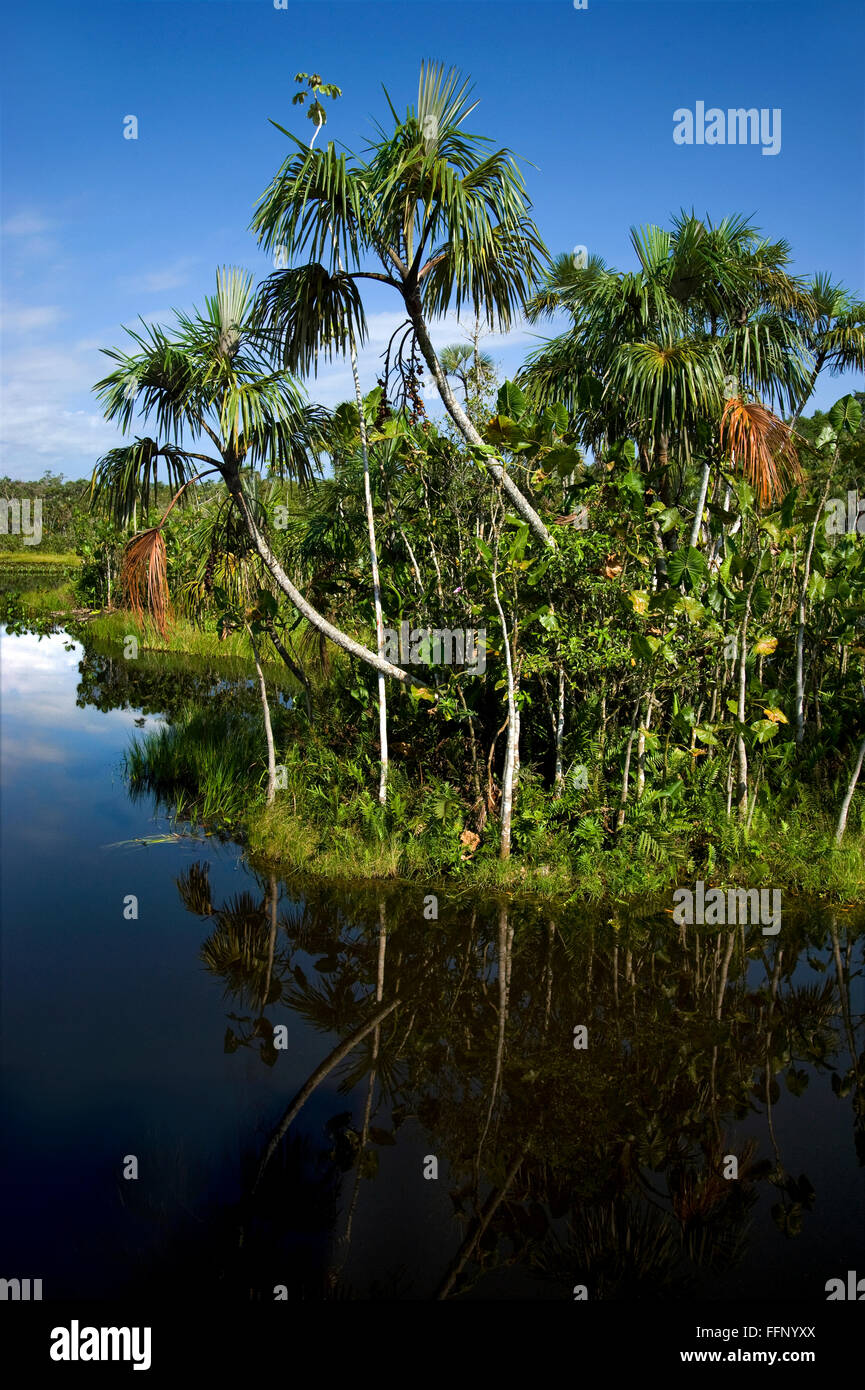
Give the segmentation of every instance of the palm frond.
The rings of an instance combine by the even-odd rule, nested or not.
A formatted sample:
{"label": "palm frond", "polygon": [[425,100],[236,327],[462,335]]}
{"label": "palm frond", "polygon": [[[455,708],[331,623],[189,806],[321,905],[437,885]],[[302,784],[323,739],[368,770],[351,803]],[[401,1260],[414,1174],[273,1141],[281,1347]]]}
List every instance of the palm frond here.
{"label": "palm frond", "polygon": [[792,432],[787,425],[760,403],[733,398],[726,402],[721,421],[720,434],[721,444],[733,463],[755,488],[761,505],[784,496],[791,482],[799,482],[802,476]]}
{"label": "palm frond", "polygon": [[321,264],[314,262],[271,274],[260,288],[256,306],[256,323],[277,349],[285,369],[303,374],[317,370],[319,355],[328,359],[346,352],[353,336],[358,346],[366,340],[367,326],[360,294],[354,281],[347,273],[331,273]]}
{"label": "palm frond", "polygon": [[138,619],[142,622],[146,611],[152,616],[163,639],[167,636],[168,623],[171,615],[171,604],[167,581],[167,557],[164,537],[159,526],[148,530],[133,538],[126,547],[121,575],[121,582],[126,602]]}

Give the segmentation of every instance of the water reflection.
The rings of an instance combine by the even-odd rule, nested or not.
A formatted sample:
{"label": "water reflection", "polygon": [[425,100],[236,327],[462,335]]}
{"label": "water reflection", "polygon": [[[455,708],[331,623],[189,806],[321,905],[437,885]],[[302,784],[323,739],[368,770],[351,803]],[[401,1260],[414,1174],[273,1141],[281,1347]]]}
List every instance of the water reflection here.
{"label": "water reflection", "polygon": [[[117,768],[140,713],[167,715],[194,699],[231,703],[243,689],[199,663],[121,662],[100,652],[18,637],[4,642],[4,699],[13,755],[4,764],[4,1025],[7,1124],[4,1237],[8,1273],[45,1278],[46,1297],[127,1293],[169,1299],[568,1298],[584,1286],[589,1300],[795,1296],[823,1301],[826,1280],[863,1265],[863,917],[827,906],[785,907],[781,934],[675,926],[663,910],[606,915],[440,894],[438,920],[425,920],[423,887],[289,882],[214,839],[105,850],[152,830],[153,807],[131,799]],[[127,892],[140,894],[140,920],[124,923],[120,906]],[[123,1181],[121,1158],[138,1154],[140,1180]]]}
{"label": "water reflection", "polygon": [[[253,1048],[266,1066],[277,1066],[290,1017],[338,1039],[292,1097],[246,1176],[236,1273],[260,1297],[273,1296],[264,1277],[288,1182],[303,1185],[309,1151],[298,1132],[305,1104],[332,1072],[354,1107],[330,1114],[309,1183],[309,1212],[318,1211],[331,1240],[319,1277],[328,1295],[374,1296],[363,1240],[355,1240],[355,1218],[363,1202],[375,1209],[375,1241],[381,1241],[393,1173],[380,1168],[379,1155],[400,1145],[405,1124],[425,1137],[406,1146],[404,1173],[415,1223],[426,1222],[431,1157],[450,1199],[449,1256],[440,1266],[389,1270],[388,1287],[416,1296],[507,1295],[511,1285],[539,1297],[568,1297],[580,1285],[593,1300],[721,1294],[748,1256],[756,1270],[766,1240],[798,1237],[807,1222],[826,1223],[839,1197],[787,1160],[775,1113],[800,1103],[810,1087],[834,1094],[848,1108],[848,1152],[838,1166],[863,1163],[862,1023],[851,1007],[851,980],[861,966],[861,936],[834,912],[786,914],[784,939],[770,942],[755,928],[719,933],[672,926],[664,916],[607,924],[506,905],[444,906],[437,927],[424,923],[420,892],[357,891],[340,897],[313,890],[280,915],[276,879],[260,877],[261,893],[212,904],[204,864],[196,864],[177,881],[185,906],[212,920],[201,959],[224,983],[228,1001],[226,1049]],[[277,1281],[293,1298],[308,1289],[308,1252],[296,1250]],[[775,1228],[753,1220],[762,1193]]]}

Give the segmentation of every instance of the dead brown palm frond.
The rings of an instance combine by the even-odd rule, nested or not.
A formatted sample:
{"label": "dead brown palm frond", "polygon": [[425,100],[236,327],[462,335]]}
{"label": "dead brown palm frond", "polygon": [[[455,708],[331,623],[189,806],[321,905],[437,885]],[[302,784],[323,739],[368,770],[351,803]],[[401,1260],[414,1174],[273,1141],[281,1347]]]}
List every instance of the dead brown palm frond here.
{"label": "dead brown palm frond", "polygon": [[152,616],[162,637],[167,637],[168,623],[171,617],[171,603],[167,580],[167,558],[165,542],[161,527],[157,526],[134,537],[127,546],[124,555],[121,579],[126,602],[138,620],[142,622],[146,611]]}
{"label": "dead brown palm frond", "polygon": [[760,506],[771,500],[780,500],[791,482],[801,483],[802,475],[792,431],[787,425],[762,404],[734,397],[726,401],[721,421],[720,440],[722,448],[756,490]]}

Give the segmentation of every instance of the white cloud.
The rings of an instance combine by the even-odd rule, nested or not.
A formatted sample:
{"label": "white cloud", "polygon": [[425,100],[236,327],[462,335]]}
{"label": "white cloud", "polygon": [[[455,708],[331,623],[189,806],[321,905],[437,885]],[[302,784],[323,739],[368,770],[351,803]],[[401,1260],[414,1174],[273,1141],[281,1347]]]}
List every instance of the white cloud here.
{"label": "white cloud", "polygon": [[[392,336],[407,321],[405,314],[398,311],[384,311],[368,314],[368,337],[357,356],[362,389],[366,395],[383,371],[384,360],[383,355]],[[330,407],[355,396],[349,360],[336,358],[332,363],[322,362],[317,376],[309,379],[307,388],[312,399]],[[534,331],[522,322],[515,324],[509,333],[489,333],[481,338],[480,347],[496,359],[503,354],[508,361],[503,374],[513,373],[521,362],[527,345],[537,340]],[[451,343],[467,340],[472,323],[470,319],[450,312],[443,318],[430,324],[430,339],[437,352]],[[425,384],[423,398],[434,402],[438,401],[438,392],[431,385],[431,376],[423,363]],[[392,363],[399,340],[397,339],[392,352]]]}
{"label": "white cloud", "polygon": [[4,305],[0,314],[0,321],[5,332],[27,333],[56,326],[65,316],[63,311],[57,306],[28,306]]}
{"label": "white cloud", "polygon": [[20,213],[4,221],[0,230],[4,235],[12,237],[28,237],[37,236],[50,229],[51,223],[39,214],[31,211]]}
{"label": "white cloud", "polygon": [[172,264],[155,270],[122,277],[118,280],[119,286],[125,291],[136,293],[159,293],[180,287],[188,282],[190,269],[194,262],[193,258],[187,257],[177,260]]}
{"label": "white cloud", "polygon": [[94,382],[105,373],[104,359],[90,343],[75,343],[66,348],[51,346],[29,348],[10,357],[10,368],[3,384],[3,408],[0,441],[0,472],[24,480],[38,478],[47,467],[62,471],[89,471],[97,458],[121,439],[117,429],[103,419],[94,401],[93,409],[73,408],[74,399],[88,396]]}

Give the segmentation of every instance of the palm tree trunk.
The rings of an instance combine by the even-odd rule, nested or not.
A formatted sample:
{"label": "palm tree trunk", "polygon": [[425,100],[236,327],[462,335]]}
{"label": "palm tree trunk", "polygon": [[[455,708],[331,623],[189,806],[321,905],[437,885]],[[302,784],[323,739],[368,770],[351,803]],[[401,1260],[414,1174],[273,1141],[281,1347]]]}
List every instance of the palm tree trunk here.
{"label": "palm tree trunk", "polygon": [[[433,377],[442,400],[448,413],[465,439],[475,447],[484,447],[484,441],[457,400],[441,367],[431,342],[418,299],[407,303],[407,308],[421,353]],[[515,508],[543,543],[550,548],[555,548],[555,542],[540,517],[519,489],[502,465],[490,459],[486,465]]]}
{"label": "palm tree trunk", "polygon": [[865,758],[865,738],[863,738],[859,748],[856,762],[850,778],[844,800],[841,807],[835,838],[835,845],[840,847],[845,831],[850,807],[852,800]]}
{"label": "palm tree trunk", "polygon": [[401,669],[338,629],[313,608],[288,577],[257,526],[249,508],[238,474],[234,468],[226,466],[223,475],[229,492],[238,507],[257,553],[279,587],[299,614],[316,630],[346,652],[378,671],[408,685],[423,687],[424,682]]}

